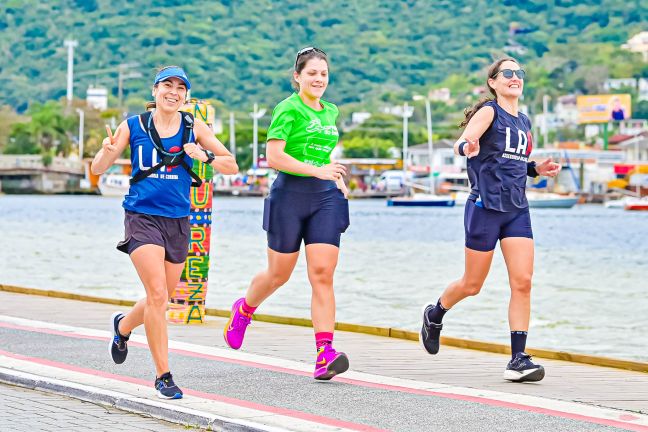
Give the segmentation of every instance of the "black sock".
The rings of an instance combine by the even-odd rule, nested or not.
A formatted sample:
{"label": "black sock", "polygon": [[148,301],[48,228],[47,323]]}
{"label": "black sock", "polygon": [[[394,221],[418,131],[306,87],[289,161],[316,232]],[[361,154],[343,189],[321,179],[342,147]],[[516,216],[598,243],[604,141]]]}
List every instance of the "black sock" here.
{"label": "black sock", "polygon": [[428,312],[428,318],[432,323],[441,324],[442,322],[443,317],[445,314],[449,309],[444,308],[441,304],[440,299],[439,299],[436,305],[432,310]]}
{"label": "black sock", "polygon": [[515,358],[516,353],[524,352],[526,343],[527,335],[527,331],[510,331],[511,339],[511,350],[512,358]]}

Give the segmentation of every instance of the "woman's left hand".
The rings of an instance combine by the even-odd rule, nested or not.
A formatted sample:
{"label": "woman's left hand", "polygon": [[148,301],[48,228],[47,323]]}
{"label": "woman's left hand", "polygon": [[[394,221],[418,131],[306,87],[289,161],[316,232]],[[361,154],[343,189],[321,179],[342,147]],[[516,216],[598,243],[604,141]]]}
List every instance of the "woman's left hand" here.
{"label": "woman's left hand", "polygon": [[340,180],[336,181],[337,186],[343,193],[345,198],[348,199],[348,195],[349,193],[348,189],[343,179],[338,179]]}
{"label": "woman's left hand", "polygon": [[561,165],[555,162],[553,162],[552,158],[549,158],[536,165],[536,170],[540,176],[554,177],[558,174],[561,169]]}
{"label": "woman's left hand", "polygon": [[192,158],[203,162],[207,161],[208,158],[206,154],[200,146],[194,143],[186,143],[183,147],[186,154]]}

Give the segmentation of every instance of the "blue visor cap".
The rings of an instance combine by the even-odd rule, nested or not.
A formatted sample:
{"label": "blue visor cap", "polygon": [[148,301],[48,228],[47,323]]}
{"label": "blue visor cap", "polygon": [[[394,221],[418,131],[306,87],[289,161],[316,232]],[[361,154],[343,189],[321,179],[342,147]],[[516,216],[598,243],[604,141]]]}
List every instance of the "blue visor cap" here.
{"label": "blue visor cap", "polygon": [[187,90],[190,90],[191,86],[190,82],[186,74],[182,68],[176,67],[171,67],[162,70],[157,74],[155,78],[154,85],[156,85],[161,82],[173,77],[177,78],[181,80],[185,83]]}

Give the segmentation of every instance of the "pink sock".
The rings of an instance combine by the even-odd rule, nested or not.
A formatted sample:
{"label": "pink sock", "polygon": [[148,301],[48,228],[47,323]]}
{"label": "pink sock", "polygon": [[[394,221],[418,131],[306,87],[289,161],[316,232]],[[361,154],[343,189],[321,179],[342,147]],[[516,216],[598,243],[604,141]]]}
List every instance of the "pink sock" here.
{"label": "pink sock", "polygon": [[242,310],[247,314],[253,314],[257,308],[258,307],[253,307],[247,304],[245,298],[241,306]]}
{"label": "pink sock", "polygon": [[332,344],[333,338],[333,333],[331,332],[317,332],[319,333],[315,333],[316,345],[317,349],[318,349],[323,345],[328,344]]}

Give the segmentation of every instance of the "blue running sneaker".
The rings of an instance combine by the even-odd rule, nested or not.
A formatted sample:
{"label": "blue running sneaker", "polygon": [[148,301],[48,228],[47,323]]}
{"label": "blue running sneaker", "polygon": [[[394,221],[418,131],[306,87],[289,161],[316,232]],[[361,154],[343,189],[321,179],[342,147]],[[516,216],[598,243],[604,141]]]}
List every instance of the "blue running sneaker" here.
{"label": "blue running sneaker", "polygon": [[170,372],[167,372],[155,380],[155,388],[156,388],[158,397],[164,399],[180,399],[183,397],[183,393],[178,386],[174,383],[173,378]]}
{"label": "blue running sneaker", "polygon": [[125,316],[122,312],[116,312],[112,314],[110,321],[110,325],[113,336],[110,342],[109,350],[113,361],[117,364],[122,364],[126,359],[128,352],[127,343],[130,335],[126,336],[121,335],[118,330],[119,321]]}
{"label": "blue running sneaker", "polygon": [[545,369],[540,365],[534,364],[531,360],[531,356],[524,352],[520,352],[509,362],[503,376],[504,379],[515,382],[523,382],[527,381],[534,382],[542,380],[545,375]]}
{"label": "blue running sneaker", "polygon": [[440,333],[443,327],[443,324],[438,324],[430,321],[428,312],[435,307],[436,303],[429,303],[423,306],[423,321],[421,330],[419,334],[419,341],[421,345],[428,353],[433,355],[438,353],[440,345]]}

